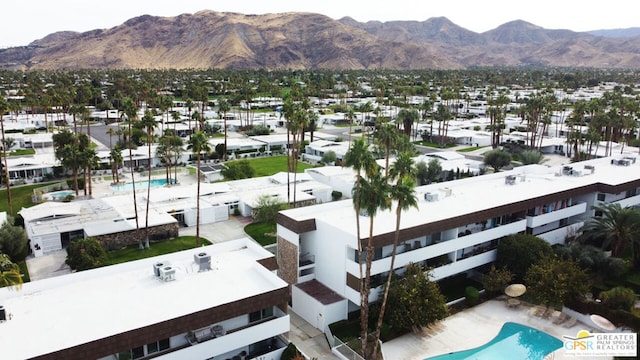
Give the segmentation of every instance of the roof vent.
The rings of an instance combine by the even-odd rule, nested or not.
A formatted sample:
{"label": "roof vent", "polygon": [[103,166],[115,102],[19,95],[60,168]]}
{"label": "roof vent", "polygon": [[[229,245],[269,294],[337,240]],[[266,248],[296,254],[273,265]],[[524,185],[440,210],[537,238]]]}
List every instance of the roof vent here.
{"label": "roof vent", "polygon": [[515,175],[509,175],[505,177],[505,184],[510,185],[515,185],[517,179]]}
{"label": "roof vent", "polygon": [[211,255],[210,255],[205,252],[201,252],[194,254],[194,259],[195,263],[199,265],[199,272],[211,270]]}

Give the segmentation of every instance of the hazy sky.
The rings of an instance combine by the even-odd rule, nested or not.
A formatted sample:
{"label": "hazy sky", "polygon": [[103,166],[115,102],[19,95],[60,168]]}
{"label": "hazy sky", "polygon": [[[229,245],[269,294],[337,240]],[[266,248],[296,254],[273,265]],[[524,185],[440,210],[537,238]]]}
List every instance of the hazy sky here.
{"label": "hazy sky", "polygon": [[460,26],[476,32],[482,32],[493,29],[506,22],[520,19],[548,29],[567,29],[578,31],[635,27],[640,27],[640,21],[634,0],[609,0],[601,2],[577,0],[374,0],[204,0],[3,0],[0,9],[0,47],[24,45],[57,31],[84,31],[110,28],[121,24],[130,18],[146,14],[161,16],[172,16],[206,9],[215,11],[254,14],[289,12],[312,12],[324,14],[336,20],[347,15],[359,21],[377,20],[381,21],[398,20],[413,20],[422,21],[432,17],[444,16]]}

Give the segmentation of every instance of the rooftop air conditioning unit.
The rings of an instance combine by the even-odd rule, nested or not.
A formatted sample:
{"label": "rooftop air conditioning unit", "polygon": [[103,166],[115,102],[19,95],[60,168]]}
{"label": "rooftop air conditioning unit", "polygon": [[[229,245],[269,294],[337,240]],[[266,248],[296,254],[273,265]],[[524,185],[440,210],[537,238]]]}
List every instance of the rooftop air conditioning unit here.
{"label": "rooftop air conditioning unit", "polygon": [[205,252],[201,252],[194,254],[194,259],[195,263],[199,265],[199,272],[211,270],[211,255],[210,255]]}
{"label": "rooftop air conditioning unit", "polygon": [[618,165],[625,166],[630,166],[631,164],[631,162],[627,159],[621,159],[623,160],[618,160]]}
{"label": "rooftop air conditioning unit", "polygon": [[510,185],[515,185],[516,183],[516,179],[517,179],[515,175],[509,175],[505,177],[505,184]]}
{"label": "rooftop air conditioning unit", "polygon": [[591,175],[592,174],[595,172],[595,166],[591,165],[585,165],[584,167],[585,171],[589,171]]}
{"label": "rooftop air conditioning unit", "polygon": [[165,266],[159,269],[160,273],[160,277],[163,281],[167,282],[175,280],[175,269],[171,266]]}
{"label": "rooftop air conditioning unit", "polygon": [[160,269],[169,264],[162,262],[158,262],[153,265],[154,273],[154,274],[156,277],[160,277]]}
{"label": "rooftop air conditioning unit", "polygon": [[6,321],[6,312],[3,306],[1,304],[0,307],[0,322],[2,322]]}
{"label": "rooftop air conditioning unit", "polygon": [[433,202],[438,201],[438,194],[436,193],[432,193],[428,192],[424,194],[424,199],[429,202]]}
{"label": "rooftop air conditioning unit", "polygon": [[634,157],[625,157],[622,159],[627,160],[631,163],[629,164],[635,164],[636,160],[636,158]]}
{"label": "rooftop air conditioning unit", "polygon": [[572,167],[568,166],[563,166],[562,171],[563,175],[571,175],[571,173],[573,169]]}
{"label": "rooftop air conditioning unit", "polygon": [[578,170],[573,170],[571,173],[572,176],[579,177],[583,175],[582,171]]}

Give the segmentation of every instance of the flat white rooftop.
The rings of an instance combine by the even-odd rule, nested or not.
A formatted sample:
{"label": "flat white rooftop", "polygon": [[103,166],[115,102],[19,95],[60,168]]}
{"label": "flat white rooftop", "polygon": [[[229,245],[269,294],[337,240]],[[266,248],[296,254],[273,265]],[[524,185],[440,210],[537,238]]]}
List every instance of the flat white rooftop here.
{"label": "flat white rooftop", "polygon": [[[610,157],[569,164],[573,169],[582,171],[583,176],[562,175],[562,166],[550,167],[539,165],[520,166],[512,170],[453,181],[438,183],[417,187],[415,191],[418,198],[418,209],[412,208],[402,213],[401,228],[408,228],[461,216],[546,195],[565,191],[597,183],[616,185],[640,179],[640,161],[628,166],[611,165],[611,159],[619,159],[623,156]],[[323,222],[356,236],[355,217],[352,200],[337,201],[308,207],[285,210],[283,214],[297,221],[312,219]],[[395,221],[389,220],[395,218],[395,204],[393,209],[378,212],[374,221],[374,236],[395,231]],[[367,217],[361,217],[361,234],[368,234],[369,221]],[[439,200],[431,202],[423,200],[426,192],[439,194]],[[509,174],[517,177],[514,185],[505,185],[505,178]],[[584,169],[585,165],[593,166],[596,170],[593,174]]]}
{"label": "flat white rooftop", "polygon": [[[0,337],[3,341],[2,359],[24,359],[52,352],[214,307],[285,287],[286,283],[255,261],[273,256],[250,239],[245,238],[218,244],[142,260],[27,283],[18,291],[0,288],[0,305],[4,306],[10,320],[0,323]],[[154,276],[154,266],[157,262],[170,263],[176,272],[174,281],[165,282]],[[211,271],[198,272],[199,267],[194,261],[194,254],[204,252],[211,255]]]}

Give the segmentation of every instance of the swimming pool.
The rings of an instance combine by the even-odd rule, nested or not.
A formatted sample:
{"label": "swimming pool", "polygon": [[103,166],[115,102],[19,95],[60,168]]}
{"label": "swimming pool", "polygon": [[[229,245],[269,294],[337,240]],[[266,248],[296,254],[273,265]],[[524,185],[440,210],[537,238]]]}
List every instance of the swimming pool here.
{"label": "swimming pool", "polygon": [[[151,188],[163,186],[167,184],[166,179],[152,179],[150,183],[146,180],[138,181],[135,182],[135,189],[145,189],[149,187],[149,183]],[[133,186],[131,182],[127,182],[127,183],[115,185],[112,186],[112,189],[117,190],[132,190]],[[175,182],[174,180],[171,181]]]}
{"label": "swimming pool", "polygon": [[490,360],[503,359],[536,360],[542,360],[550,353],[562,347],[564,342],[546,333],[521,324],[511,322],[507,322],[502,327],[499,333],[492,340],[485,344],[475,348],[428,358],[424,360],[444,360],[483,359]]}
{"label": "swimming pool", "polygon": [[75,191],[71,190],[61,190],[63,191],[59,191],[43,194],[43,199],[53,200],[56,201],[60,201],[64,200],[67,196],[71,195],[75,196]]}

